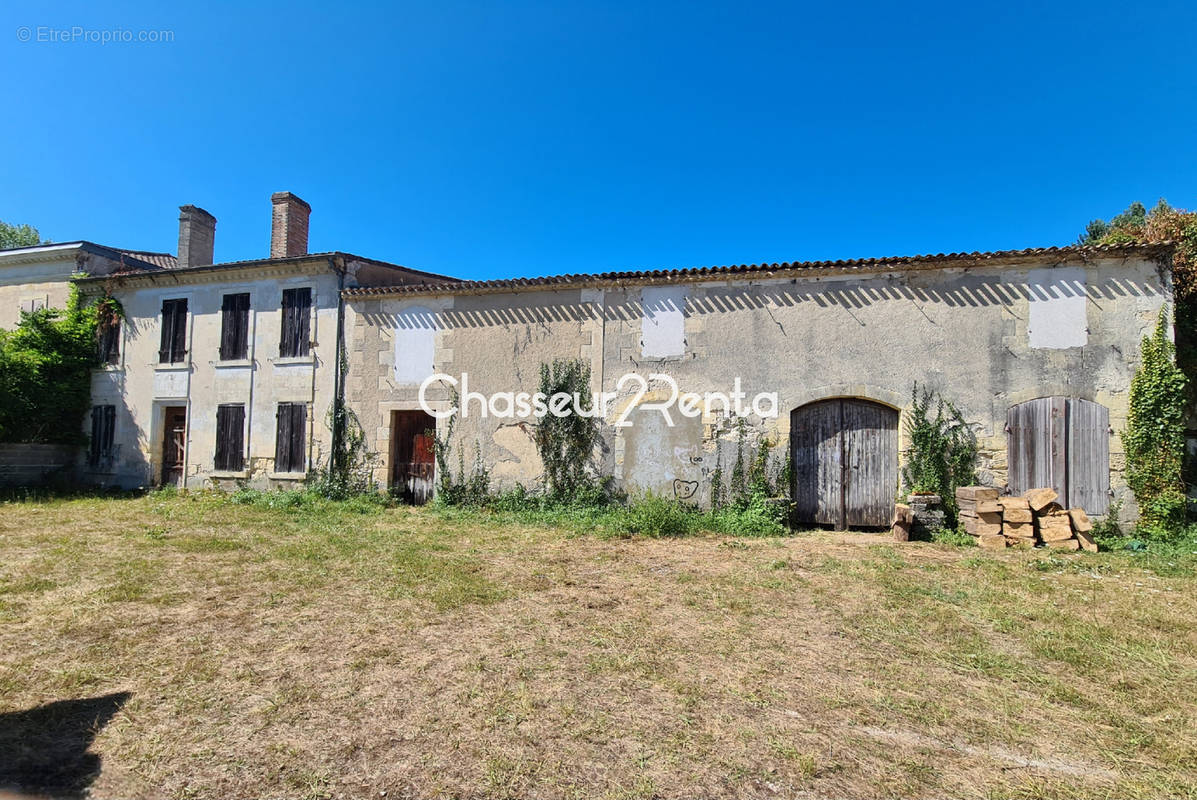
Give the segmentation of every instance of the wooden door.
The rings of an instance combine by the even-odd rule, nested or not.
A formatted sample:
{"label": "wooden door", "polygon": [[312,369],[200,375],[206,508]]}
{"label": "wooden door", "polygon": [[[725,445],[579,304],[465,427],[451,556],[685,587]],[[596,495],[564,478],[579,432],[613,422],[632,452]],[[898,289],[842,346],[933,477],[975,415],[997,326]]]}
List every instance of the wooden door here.
{"label": "wooden door", "polygon": [[811,404],[795,410],[791,416],[791,449],[793,458],[795,522],[833,525],[840,530],[849,527],[883,527],[891,522],[898,478],[898,413],[893,409],[868,401],[850,398],[840,398]]}
{"label": "wooden door", "polygon": [[186,407],[169,407],[164,410],[162,477],[162,485],[181,486],[183,481],[186,445]]}
{"label": "wooden door", "polygon": [[392,453],[391,488],[406,501],[415,504],[422,504],[431,499],[434,488],[435,458],[434,452],[435,418],[421,411],[395,411],[392,415]]}
{"label": "wooden door", "polygon": [[1109,501],[1109,433],[1108,410],[1100,404],[1077,398],[1056,396],[1034,399],[1008,408],[1007,433],[1008,484],[1012,494],[1020,494],[1031,488],[1052,487],[1059,495],[1059,503],[1066,507],[1081,507],[1091,514],[1107,514]]}

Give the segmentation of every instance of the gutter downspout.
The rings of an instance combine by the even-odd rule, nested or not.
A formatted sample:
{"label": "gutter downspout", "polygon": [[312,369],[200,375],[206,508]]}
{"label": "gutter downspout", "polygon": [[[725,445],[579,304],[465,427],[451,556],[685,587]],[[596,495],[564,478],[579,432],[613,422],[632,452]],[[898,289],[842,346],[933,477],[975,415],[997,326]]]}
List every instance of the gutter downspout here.
{"label": "gutter downspout", "polygon": [[[335,459],[340,451],[344,434],[343,426],[344,404],[344,384],[343,363],[345,355],[345,343],[344,328],[345,306],[343,294],[345,286],[345,270],[343,256],[332,256],[329,260],[330,267],[338,276],[335,352],[332,439],[332,451],[331,458]],[[330,467],[338,466],[330,462]]]}

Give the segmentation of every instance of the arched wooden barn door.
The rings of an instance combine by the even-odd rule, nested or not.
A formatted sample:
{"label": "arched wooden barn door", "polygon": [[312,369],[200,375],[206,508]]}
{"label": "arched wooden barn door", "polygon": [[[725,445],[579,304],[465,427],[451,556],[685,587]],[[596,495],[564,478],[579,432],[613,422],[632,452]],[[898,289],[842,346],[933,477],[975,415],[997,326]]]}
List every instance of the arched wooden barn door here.
{"label": "arched wooden barn door", "polygon": [[898,411],[880,404],[855,398],[836,398],[796,408],[791,415],[791,443],[796,523],[832,524],[835,528],[888,526],[891,521],[898,479]]}
{"label": "arched wooden barn door", "polygon": [[1008,408],[1007,431],[1008,484],[1012,494],[1021,494],[1028,489],[1049,486],[1058,492],[1060,504],[1066,507],[1081,507],[1091,514],[1106,514],[1109,506],[1109,411],[1100,404],[1082,399],[1057,396],[1034,399]]}

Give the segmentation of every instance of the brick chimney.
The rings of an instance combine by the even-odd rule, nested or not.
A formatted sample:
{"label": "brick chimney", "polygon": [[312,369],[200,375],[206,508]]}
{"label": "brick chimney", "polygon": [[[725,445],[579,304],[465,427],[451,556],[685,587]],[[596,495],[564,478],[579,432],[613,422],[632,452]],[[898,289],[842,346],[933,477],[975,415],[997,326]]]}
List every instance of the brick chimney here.
{"label": "brick chimney", "polygon": [[271,258],[279,258],[306,255],[308,251],[308,222],[311,208],[308,203],[290,192],[276,192],[271,196],[272,206]]}
{"label": "brick chimney", "polygon": [[180,267],[192,267],[212,264],[214,259],[214,238],[216,219],[208,211],[193,205],[182,205],[180,209],[177,259]]}

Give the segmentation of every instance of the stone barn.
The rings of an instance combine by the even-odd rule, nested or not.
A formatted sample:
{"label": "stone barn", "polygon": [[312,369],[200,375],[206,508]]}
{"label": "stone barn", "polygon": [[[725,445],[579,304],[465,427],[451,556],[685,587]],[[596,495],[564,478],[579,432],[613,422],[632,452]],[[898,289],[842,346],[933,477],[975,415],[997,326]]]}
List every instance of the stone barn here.
{"label": "stone barn", "polygon": [[1119,499],[1128,519],[1135,511],[1125,486],[1120,438],[1141,341],[1171,301],[1170,249],[1158,244],[1111,247],[1074,247],[856,260],[349,288],[345,290],[346,399],[364,427],[368,447],[378,453],[377,481],[407,490],[433,479],[429,430],[448,431],[445,413],[459,405],[450,447],[470,465],[476,449],[497,486],[534,485],[543,472],[532,437],[535,420],[518,412],[519,393],[536,393],[539,366],[556,358],[582,359],[590,367],[593,390],[602,392],[600,469],[631,494],[650,491],[692,502],[708,503],[714,470],[730,463],[738,435],[734,401],[740,400],[752,441],[769,440],[792,465],[798,521],[846,527],[887,525],[897,492],[904,440],[901,419],[916,383],[941,393],[975,429],[981,450],[980,480],[1018,492],[1038,484],[1056,487],[1064,502],[1102,516]]}

